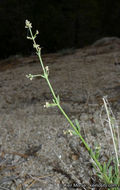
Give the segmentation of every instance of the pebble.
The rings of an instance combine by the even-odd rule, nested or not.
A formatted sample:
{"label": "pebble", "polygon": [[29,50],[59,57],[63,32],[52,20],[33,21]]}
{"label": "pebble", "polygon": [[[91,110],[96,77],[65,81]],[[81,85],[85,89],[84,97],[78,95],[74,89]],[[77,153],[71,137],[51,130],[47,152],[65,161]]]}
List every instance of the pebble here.
{"label": "pebble", "polygon": [[82,113],[80,117],[80,120],[83,121],[87,121],[89,118],[88,114],[84,113]]}
{"label": "pebble", "polygon": [[79,156],[75,154],[71,154],[73,155],[71,156],[72,160],[74,160],[75,161],[79,159]]}

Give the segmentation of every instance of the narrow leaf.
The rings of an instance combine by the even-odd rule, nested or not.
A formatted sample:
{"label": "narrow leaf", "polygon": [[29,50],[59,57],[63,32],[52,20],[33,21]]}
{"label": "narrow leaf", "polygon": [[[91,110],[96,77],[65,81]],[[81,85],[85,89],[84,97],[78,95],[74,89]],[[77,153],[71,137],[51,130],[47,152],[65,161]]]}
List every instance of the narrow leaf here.
{"label": "narrow leaf", "polygon": [[111,165],[108,172],[108,175],[111,180],[112,178],[112,171],[113,167]]}
{"label": "narrow leaf", "polygon": [[113,159],[111,156],[110,159],[108,161],[107,165],[107,169],[108,169],[111,163],[111,162]]}
{"label": "narrow leaf", "polygon": [[60,102],[60,98],[58,94],[57,99],[59,104]]}
{"label": "narrow leaf", "polygon": [[55,99],[52,99],[54,104],[56,104],[56,103]]}
{"label": "narrow leaf", "polygon": [[107,169],[106,164],[104,161],[103,168],[103,173],[106,174],[107,174],[107,170],[106,167]]}
{"label": "narrow leaf", "polygon": [[71,131],[73,135],[77,135],[78,137],[78,135],[75,131],[71,130],[69,131]]}
{"label": "narrow leaf", "polygon": [[77,127],[78,132],[80,133],[80,127],[79,122],[76,118],[75,120],[75,123]]}

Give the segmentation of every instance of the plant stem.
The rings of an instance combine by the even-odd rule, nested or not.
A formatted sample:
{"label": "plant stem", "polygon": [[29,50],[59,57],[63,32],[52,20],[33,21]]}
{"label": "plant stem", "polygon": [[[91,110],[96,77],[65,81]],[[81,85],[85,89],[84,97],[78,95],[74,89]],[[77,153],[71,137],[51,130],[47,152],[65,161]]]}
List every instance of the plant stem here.
{"label": "plant stem", "polygon": [[40,64],[41,64],[44,75],[44,77],[46,80],[48,84],[50,90],[52,94],[56,105],[60,110],[65,117],[76,133],[80,138],[83,143],[89,154],[92,158],[96,164],[98,169],[99,169],[99,171],[101,174],[103,178],[107,184],[111,184],[111,181],[110,181],[108,176],[103,172],[103,168],[100,163],[97,159],[94,153],[90,147],[88,145],[80,133],[77,129],[76,127],[71,120],[67,115],[61,106],[59,101],[56,95],[50,82],[48,78],[48,74],[44,66],[41,56],[41,49],[40,49],[38,44],[37,46],[35,39],[35,35],[34,37],[31,29],[31,25],[30,28],[27,24],[27,29],[28,27],[30,32],[31,38],[29,39],[33,40],[33,45],[36,50],[36,52],[39,58]]}
{"label": "plant stem", "polygon": [[[47,82],[51,92],[56,102],[57,106],[63,114],[72,127],[78,135],[85,146],[90,155],[95,162],[97,166],[102,174],[104,173],[102,173],[103,169],[100,163],[96,158],[95,155],[84,139],[81,135],[77,130],[74,124],[73,123],[64,111],[63,109],[57,100],[57,98],[54,91],[52,86],[49,80],[47,75],[46,74],[45,78]],[[105,181],[108,183],[110,183],[108,176],[104,174],[104,177]],[[39,53],[39,60],[42,66],[43,66],[42,68],[44,68],[43,62],[42,63],[42,59]],[[45,70],[46,69],[43,69],[43,73]]]}

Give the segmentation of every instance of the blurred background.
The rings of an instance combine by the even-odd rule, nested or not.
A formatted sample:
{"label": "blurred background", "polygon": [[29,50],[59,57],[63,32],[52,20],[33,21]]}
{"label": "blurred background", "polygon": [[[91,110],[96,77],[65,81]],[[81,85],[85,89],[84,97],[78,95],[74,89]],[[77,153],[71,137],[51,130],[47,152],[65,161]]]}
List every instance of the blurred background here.
{"label": "blurred background", "polygon": [[41,45],[42,49],[42,53],[52,53],[67,48],[81,48],[87,46],[91,44],[97,40],[103,37],[108,37],[113,36],[120,37],[120,1],[106,0],[58,0],[60,1],[54,0],[0,0],[0,59],[6,58],[10,56],[18,54],[21,55],[25,55],[32,54],[33,50],[32,46],[31,41],[26,39],[27,31],[25,28],[25,20],[27,19],[31,21],[33,25],[33,31],[35,32],[36,29],[38,29],[40,33],[38,39],[37,37],[37,42]]}

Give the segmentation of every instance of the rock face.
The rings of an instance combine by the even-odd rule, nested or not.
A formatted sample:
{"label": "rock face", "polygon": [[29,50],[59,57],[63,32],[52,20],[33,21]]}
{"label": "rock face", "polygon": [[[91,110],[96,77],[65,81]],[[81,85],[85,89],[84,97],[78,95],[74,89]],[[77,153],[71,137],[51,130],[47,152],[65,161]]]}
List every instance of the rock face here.
{"label": "rock face", "polygon": [[[71,128],[66,119],[62,116],[60,111],[56,108],[45,109],[44,106],[45,102],[52,102],[52,97],[45,80],[41,78],[36,79],[32,81],[26,78],[26,74],[43,74],[40,65],[36,56],[31,56],[25,58],[19,57],[8,59],[0,62],[0,145],[1,151],[0,160],[1,166],[4,159],[6,166],[6,170],[0,171],[0,184],[5,183],[10,188],[13,183],[13,177],[18,175],[19,176],[16,180],[18,186],[21,182],[21,185],[25,186],[25,177],[32,179],[34,177],[50,175],[32,186],[31,188],[40,189],[60,189],[60,183],[71,183],[71,181],[78,181],[82,183],[88,183],[92,173],[89,162],[90,162],[89,156],[82,145],[81,141],[75,136],[65,135],[63,131]],[[49,79],[56,93],[59,94],[61,100],[61,104],[66,112],[71,118],[73,122],[76,117],[79,120],[81,128],[81,133],[92,148],[96,140],[103,148],[102,156],[105,151],[103,159],[106,159],[106,155],[110,155],[108,149],[112,150],[112,146],[110,138],[109,129],[106,123],[104,125],[104,131],[100,118],[101,113],[103,118],[103,124],[106,117],[105,112],[101,112],[102,104],[103,106],[102,97],[107,95],[111,106],[116,116],[119,124],[120,106],[120,68],[119,64],[113,64],[116,62],[120,63],[120,49],[116,47],[112,49],[108,45],[106,50],[105,44],[101,47],[96,44],[104,43],[99,41],[93,46],[87,48],[75,50],[73,54],[62,56],[62,54],[54,54],[44,55],[43,58],[44,64],[49,66],[50,72]],[[36,154],[26,154],[27,150],[31,150]],[[3,175],[14,176],[8,179],[4,178]],[[34,147],[40,147],[35,153]],[[16,165],[13,169],[10,169],[10,166]],[[106,127],[107,139],[104,132]],[[70,178],[68,177],[67,173],[70,173]],[[107,41],[105,38],[103,41]]]}
{"label": "rock face", "polygon": [[120,46],[120,38],[116,37],[106,37],[102,38],[98,40],[94,43],[93,44],[92,46],[95,47],[99,47],[109,45],[115,44],[119,44]]}

